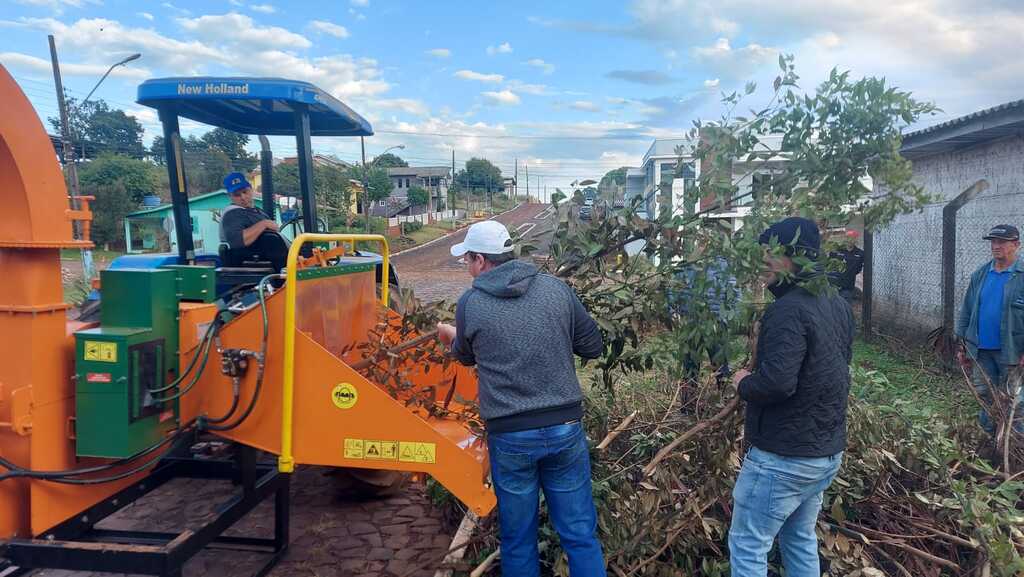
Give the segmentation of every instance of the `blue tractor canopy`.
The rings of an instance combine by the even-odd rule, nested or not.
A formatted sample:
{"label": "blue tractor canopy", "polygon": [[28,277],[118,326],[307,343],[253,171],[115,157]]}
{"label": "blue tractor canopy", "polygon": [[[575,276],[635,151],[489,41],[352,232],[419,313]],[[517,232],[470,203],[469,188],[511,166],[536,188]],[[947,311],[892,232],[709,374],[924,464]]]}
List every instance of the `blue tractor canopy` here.
{"label": "blue tractor canopy", "polygon": [[157,110],[162,124],[179,259],[180,264],[191,264],[195,259],[188,202],[187,179],[183,164],[179,119],[183,117],[201,123],[259,137],[264,148],[261,155],[262,191],[264,211],[273,212],[272,156],[266,136],[295,136],[296,144],[304,231],[317,231],[316,207],[313,192],[313,168],[310,136],[369,136],[374,133],[369,122],[343,103],[314,85],[306,82],[275,78],[211,77],[173,77],[147,80],[139,86],[137,102]]}

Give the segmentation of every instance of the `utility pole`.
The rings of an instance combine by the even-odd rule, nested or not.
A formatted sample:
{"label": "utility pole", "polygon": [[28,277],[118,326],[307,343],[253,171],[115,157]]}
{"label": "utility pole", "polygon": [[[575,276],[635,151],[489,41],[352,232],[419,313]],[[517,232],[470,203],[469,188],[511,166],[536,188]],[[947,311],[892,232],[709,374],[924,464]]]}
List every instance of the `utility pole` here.
{"label": "utility pole", "polygon": [[[455,211],[457,208],[457,197],[458,189],[456,184],[455,152],[453,148],[452,153],[452,163],[451,192],[451,205],[453,224],[453,230],[455,225]],[[468,216],[468,206],[467,208],[467,218]]]}
{"label": "utility pole", "polygon": [[[69,115],[65,98],[54,36],[48,34],[48,39],[55,85],[61,121],[62,143],[62,153],[64,164],[67,170],[71,188],[72,204],[73,208],[78,209],[78,198],[80,191],[74,152],[71,137],[69,121]],[[94,274],[93,262],[91,249],[85,248],[82,252],[83,273],[87,281],[91,281]],[[77,237],[80,230],[76,222],[73,229]]]}
{"label": "utility pole", "polygon": [[526,184],[526,199],[529,203],[529,184],[528,163],[527,159],[524,163],[524,169]]}
{"label": "utility pole", "polygon": [[515,166],[514,167],[513,195],[513,205],[518,204],[518,161],[516,157],[514,157]]}
{"label": "utility pole", "polygon": [[365,216],[365,231],[368,235],[370,232],[370,217],[371,213],[369,201],[368,186],[368,177],[366,161],[364,137],[360,137],[362,165],[362,176],[363,196]]}

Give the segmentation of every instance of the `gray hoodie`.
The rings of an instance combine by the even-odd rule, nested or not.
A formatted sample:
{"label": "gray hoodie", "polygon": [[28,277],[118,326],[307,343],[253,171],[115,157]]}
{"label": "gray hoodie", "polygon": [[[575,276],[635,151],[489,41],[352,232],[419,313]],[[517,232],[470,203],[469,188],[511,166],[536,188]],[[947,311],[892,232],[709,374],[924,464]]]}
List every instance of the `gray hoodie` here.
{"label": "gray hoodie", "polygon": [[510,261],[478,276],[469,290],[459,300],[456,313],[457,336],[452,348],[453,356],[464,364],[478,366],[480,410],[488,431],[497,433],[538,428],[578,419],[582,416],[582,394],[575,370],[574,354],[587,358],[596,358],[603,350],[602,335],[572,289],[556,277],[540,273],[534,265],[520,261]]}

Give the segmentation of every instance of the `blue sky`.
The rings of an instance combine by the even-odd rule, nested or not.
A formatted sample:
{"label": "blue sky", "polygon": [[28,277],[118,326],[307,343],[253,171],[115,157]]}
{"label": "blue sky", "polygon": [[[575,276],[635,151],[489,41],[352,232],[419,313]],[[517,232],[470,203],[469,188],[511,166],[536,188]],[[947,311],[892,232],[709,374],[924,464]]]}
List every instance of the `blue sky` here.
{"label": "blue sky", "polygon": [[[401,154],[414,164],[449,163],[454,148],[459,164],[471,156],[486,156],[510,174],[516,161],[529,164],[532,185],[563,186],[576,178],[596,177],[617,166],[638,163],[653,137],[679,135],[697,118],[718,117],[720,93],[754,80],[767,89],[775,73],[778,53],[795,53],[797,69],[809,89],[835,65],[859,75],[881,75],[944,109],[931,123],[1024,96],[1024,16],[1016,0],[790,0],[784,3],[755,0],[635,0],[628,2],[404,2],[388,0],[344,0],[331,3],[227,0],[223,2],[79,0],[2,0],[0,61],[19,81],[43,118],[56,112],[45,34],[56,34],[66,86],[72,96],[84,96],[110,63],[136,51],[144,55],[108,79],[96,94],[137,116],[147,129],[147,140],[157,133],[155,114],[134,104],[136,84],[149,77],[188,75],[280,76],[311,81],[343,100],[371,121],[378,134],[366,141],[370,156],[398,143],[407,146]],[[358,140],[314,139],[314,149],[352,161],[358,158]],[[276,138],[274,151],[281,156],[294,152],[294,142]],[[762,89],[750,103],[768,98]],[[202,127],[186,124],[184,130],[202,132]]]}

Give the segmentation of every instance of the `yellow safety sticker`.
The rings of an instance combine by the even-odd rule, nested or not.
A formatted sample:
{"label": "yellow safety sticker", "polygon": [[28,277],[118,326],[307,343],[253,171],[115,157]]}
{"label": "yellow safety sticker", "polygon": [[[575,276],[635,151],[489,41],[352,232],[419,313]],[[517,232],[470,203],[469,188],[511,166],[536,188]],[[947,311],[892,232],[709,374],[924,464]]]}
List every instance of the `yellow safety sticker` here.
{"label": "yellow safety sticker", "polygon": [[350,409],[358,402],[358,394],[357,389],[350,383],[344,382],[335,386],[332,391],[331,397],[334,405],[341,409]]}
{"label": "yellow safety sticker", "polygon": [[109,362],[113,363],[117,362],[117,343],[113,342],[99,341],[90,341],[88,340],[84,342],[84,360],[91,361]]}
{"label": "yellow safety sticker", "polygon": [[436,464],[436,443],[352,439],[346,438],[344,442],[344,456],[348,459],[355,459],[389,461],[394,461]]}
{"label": "yellow safety sticker", "polygon": [[360,439],[345,439],[344,448],[344,457],[348,459],[364,459],[364,441]]}
{"label": "yellow safety sticker", "polygon": [[399,460],[403,462],[431,463],[436,463],[436,446],[434,443],[414,442],[399,442]]}

